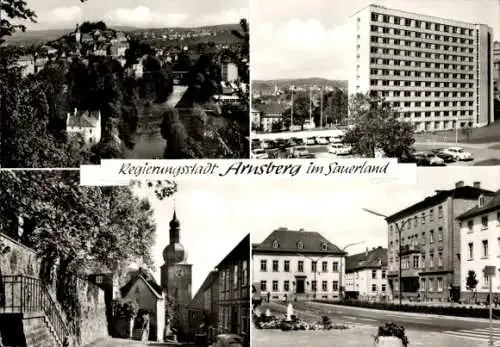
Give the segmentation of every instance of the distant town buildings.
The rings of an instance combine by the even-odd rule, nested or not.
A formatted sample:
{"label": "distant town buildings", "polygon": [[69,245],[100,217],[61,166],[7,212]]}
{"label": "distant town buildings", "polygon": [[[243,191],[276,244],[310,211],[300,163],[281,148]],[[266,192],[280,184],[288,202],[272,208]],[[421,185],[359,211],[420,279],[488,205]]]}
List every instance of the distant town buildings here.
{"label": "distant town buildings", "polygon": [[343,276],[341,272],[340,263],[345,258],[345,253],[319,233],[301,230],[290,230],[286,228],[275,229],[262,243],[252,245],[253,281],[260,284],[259,291],[264,300],[286,301],[318,299],[338,299],[340,292],[340,281]]}
{"label": "distant town buildings", "polygon": [[76,135],[81,135],[86,146],[91,146],[96,144],[100,142],[101,136],[101,115],[100,111],[96,111],[80,110],[75,109],[73,113],[67,113],[66,126],[66,131],[69,136]]}
{"label": "distant town buildings", "polygon": [[350,26],[355,34],[350,52],[349,95],[360,93],[370,93],[379,95],[390,101],[399,112],[401,120],[410,122],[417,132],[443,130],[467,127],[478,127],[487,125],[493,121],[493,39],[492,28],[482,24],[474,24],[391,9],[376,5],[371,5],[350,16]]}
{"label": "distant town buildings", "polygon": [[[461,297],[465,302],[469,297],[472,302],[486,302],[491,279],[493,291],[496,294],[500,293],[500,193],[500,189],[493,196],[480,194],[476,202],[476,206],[461,215],[457,218],[460,223],[460,234],[461,238],[460,247],[460,252],[461,278],[460,283]],[[473,271],[478,281],[477,287],[474,289],[475,295],[467,286],[467,279],[469,271]],[[491,278],[484,273],[485,266],[496,266],[495,273]]]}
{"label": "distant town buildings", "polygon": [[254,105],[252,109],[251,114],[252,129],[255,129],[260,132],[270,132],[274,130],[273,128],[275,124],[283,124],[283,115],[286,106],[283,104],[275,102],[270,102],[272,103]]}
{"label": "distant town buildings", "polygon": [[367,248],[365,252],[346,257],[345,274],[345,297],[350,297],[357,298],[361,300],[383,300],[387,298],[389,293],[387,286],[387,249],[380,246],[371,250]]}
{"label": "distant town buildings", "polygon": [[239,77],[238,72],[238,68],[236,64],[232,62],[223,62],[222,65],[222,73],[221,71],[222,80],[230,82],[237,81]]}

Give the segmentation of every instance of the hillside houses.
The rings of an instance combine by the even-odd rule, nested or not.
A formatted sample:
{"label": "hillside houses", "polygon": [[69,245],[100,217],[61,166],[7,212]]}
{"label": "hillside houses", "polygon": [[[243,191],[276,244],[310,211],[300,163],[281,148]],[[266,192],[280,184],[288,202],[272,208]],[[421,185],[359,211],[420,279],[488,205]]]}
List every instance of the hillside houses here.
{"label": "hillside houses", "polygon": [[81,135],[84,141],[84,145],[90,147],[95,144],[99,143],[101,138],[101,116],[100,111],[83,111],[75,109],[73,113],[68,113],[66,123],[66,131],[69,137],[77,135]]}

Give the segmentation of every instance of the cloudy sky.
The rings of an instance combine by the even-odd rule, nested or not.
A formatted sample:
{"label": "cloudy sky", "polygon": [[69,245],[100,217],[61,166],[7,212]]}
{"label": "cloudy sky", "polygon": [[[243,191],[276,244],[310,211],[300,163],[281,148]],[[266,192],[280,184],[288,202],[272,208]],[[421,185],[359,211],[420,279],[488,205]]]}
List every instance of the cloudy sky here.
{"label": "cloudy sky", "polygon": [[259,79],[322,77],[336,79],[347,79],[347,53],[345,49],[349,34],[346,23],[350,15],[372,3],[376,3],[390,8],[470,22],[489,24],[493,29],[496,40],[500,40],[500,2],[496,0],[367,0],[332,1],[317,0],[295,1],[290,6],[284,5],[282,1],[258,0],[251,0],[251,43],[252,79]]}
{"label": "cloudy sky", "polygon": [[77,0],[28,0],[28,6],[38,14],[38,23],[28,27],[35,30],[50,29],[73,28],[77,22],[103,20],[109,25],[131,26],[143,28],[160,27],[187,27],[238,23],[241,18],[248,18],[248,0],[170,0],[166,1],[140,0],[87,0],[84,4]]}
{"label": "cloudy sky", "polygon": [[[364,212],[361,208],[368,208],[383,214],[391,214],[428,196],[438,189],[451,189],[458,180],[470,185],[475,181],[481,181],[484,188],[495,190],[500,189],[500,168],[487,167],[439,168],[439,176],[434,169],[418,169],[417,185],[375,184],[364,184],[317,180],[258,180],[245,182],[234,180],[195,181],[191,180],[179,181],[179,190],[175,199],[177,215],[181,223],[181,241],[188,251],[188,261],[193,264],[193,296],[207,275],[246,234],[250,233],[252,242],[260,242],[275,229],[281,227],[318,231],[339,247],[359,241],[366,243],[347,249],[351,254],[362,251],[367,247],[386,246],[386,224],[384,219]],[[158,267],[163,263],[161,254],[169,239],[169,222],[173,212],[174,202],[173,198],[159,202],[151,196],[158,224],[156,248],[154,252]]]}

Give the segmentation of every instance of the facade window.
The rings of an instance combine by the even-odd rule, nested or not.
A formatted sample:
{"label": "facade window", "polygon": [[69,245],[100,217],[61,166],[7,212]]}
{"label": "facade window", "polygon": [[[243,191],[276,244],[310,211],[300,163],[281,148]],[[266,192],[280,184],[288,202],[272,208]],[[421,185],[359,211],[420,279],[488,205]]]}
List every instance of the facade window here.
{"label": "facade window", "polygon": [[266,272],[267,270],[267,261],[265,260],[261,260],[260,263],[260,268],[261,272]]}
{"label": "facade window", "polygon": [[377,284],[372,284],[372,292],[377,292]]}
{"label": "facade window", "polygon": [[287,292],[290,290],[289,282],[290,281],[286,280],[284,282],[284,291]]}
{"label": "facade window", "polygon": [[339,290],[338,281],[333,281],[332,284],[332,291],[334,291],[334,292]]}
{"label": "facade window", "polygon": [[304,245],[302,241],[298,241],[300,242],[297,242],[297,248],[299,249],[303,249]]}
{"label": "facade window", "polygon": [[328,246],[324,241],[321,245],[322,250],[324,251],[328,250]]}
{"label": "facade window", "polygon": [[430,267],[433,268],[434,266],[434,253],[431,253],[429,254],[430,258]]}
{"label": "facade window", "polygon": [[473,227],[474,225],[473,220],[468,220],[467,223],[468,231],[471,232],[473,231]]}
{"label": "facade window", "polygon": [[424,232],[422,232],[422,235],[421,244],[424,245],[426,244],[426,233]]}
{"label": "facade window", "polygon": [[273,240],[273,246],[272,244],[273,248],[278,248],[279,247],[279,243],[276,239],[274,242]]}
{"label": "facade window", "polygon": [[248,284],[248,263],[246,260],[242,262],[242,286],[247,286]]}
{"label": "facade window", "polygon": [[311,290],[313,291],[317,291],[317,284],[316,280],[312,280],[311,283]]}
{"label": "facade window", "polygon": [[438,229],[438,240],[439,242],[443,241],[443,229],[444,228],[440,227]]}
{"label": "facade window", "polygon": [[484,275],[483,278],[483,286],[485,287],[489,287],[489,276]]}
{"label": "facade window", "polygon": [[420,257],[418,255],[414,255],[413,258],[413,267],[414,269],[418,269],[420,266]]}
{"label": "facade window", "polygon": [[263,280],[261,281],[260,282],[260,290],[263,292],[267,291],[267,281]]}
{"label": "facade window", "polygon": [[483,251],[482,255],[484,258],[488,257],[488,240],[483,240],[482,243],[482,249]]}
{"label": "facade window", "polygon": [[414,218],[414,226],[415,228],[418,224],[418,218],[416,215]]}
{"label": "facade window", "polygon": [[234,265],[233,272],[233,287],[234,289],[238,288],[238,277],[239,273],[238,269],[238,265]]}
{"label": "facade window", "polygon": [[434,231],[432,230],[430,230],[429,235],[429,239],[431,244],[434,243]]}
{"label": "facade window", "polygon": [[303,272],[304,270],[304,262],[302,261],[298,261],[298,272]]}
{"label": "facade window", "polygon": [[372,270],[372,279],[376,279],[377,277],[377,270]]}
{"label": "facade window", "polygon": [[284,272],[289,272],[290,270],[290,262],[289,260],[285,260],[284,263]]}
{"label": "facade window", "polygon": [[325,261],[323,261],[322,264],[322,272],[328,272],[328,263]]}
{"label": "facade window", "polygon": [[272,283],[272,290],[273,292],[277,292],[278,290],[278,282],[277,280],[273,280]]}
{"label": "facade window", "polygon": [[279,261],[277,260],[273,260],[272,263],[272,271],[274,272],[278,272],[279,270]]}
{"label": "facade window", "polygon": [[473,260],[473,243],[468,243],[469,259],[467,260]]}
{"label": "facade window", "polygon": [[316,261],[312,261],[311,264],[311,272],[317,272],[317,263]]}
{"label": "facade window", "polygon": [[384,279],[386,279],[386,270],[382,270],[381,274],[381,278]]}
{"label": "facade window", "polygon": [[97,275],[95,278],[95,283],[98,284],[102,284],[103,282],[103,276],[101,275]]}
{"label": "facade window", "polygon": [[322,281],[322,291],[326,292],[328,288],[327,287],[327,281]]}
{"label": "facade window", "polygon": [[425,254],[422,254],[421,257],[421,268],[424,269],[426,268],[426,258]]}
{"label": "facade window", "polygon": [[425,213],[423,213],[425,212],[421,213],[421,224],[425,224]]}
{"label": "facade window", "polygon": [[434,220],[434,211],[432,208],[429,212],[429,220],[432,221]]}
{"label": "facade window", "polygon": [[335,260],[332,264],[332,272],[338,272],[339,270],[339,265],[338,267],[339,263],[336,261]]}
{"label": "facade window", "polygon": [[441,267],[443,266],[443,255],[442,251],[439,251],[438,254],[438,266]]}
{"label": "facade window", "polygon": [[443,206],[439,206],[438,209],[438,219],[444,218],[443,217]]}
{"label": "facade window", "polygon": [[488,215],[481,217],[481,221],[482,229],[487,229],[488,227]]}
{"label": "facade window", "polygon": [[385,293],[386,291],[386,284],[381,284],[381,291]]}
{"label": "facade window", "polygon": [[437,290],[438,292],[442,292],[443,290],[443,278],[439,277],[438,279],[437,277]]}

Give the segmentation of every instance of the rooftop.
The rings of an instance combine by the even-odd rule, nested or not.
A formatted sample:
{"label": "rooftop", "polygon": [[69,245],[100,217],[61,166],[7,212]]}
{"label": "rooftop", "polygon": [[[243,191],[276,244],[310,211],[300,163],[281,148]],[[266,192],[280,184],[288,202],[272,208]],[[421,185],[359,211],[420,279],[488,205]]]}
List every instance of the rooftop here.
{"label": "rooftop", "polygon": [[260,104],[254,105],[253,108],[258,111],[263,113],[264,114],[281,114],[285,111],[286,107],[286,105],[280,103],[274,102],[270,102],[272,103]]}
{"label": "rooftop", "polygon": [[236,260],[249,260],[250,256],[250,234],[247,234],[238,244],[233,250],[231,250],[217,266],[217,268],[220,268],[225,266],[229,261]]}
{"label": "rooftop", "polygon": [[300,254],[310,254],[341,255],[345,253],[319,233],[314,231],[294,230],[290,230],[286,228],[280,228],[273,231],[262,243],[253,245],[253,252],[295,253]]}
{"label": "rooftop", "polygon": [[100,119],[100,111],[86,111],[76,110],[75,113],[68,113],[68,120],[67,125],[71,127],[92,127],[92,128],[97,126]]}
{"label": "rooftop", "polygon": [[480,215],[491,212],[496,210],[500,210],[500,190],[497,190],[494,196],[490,196],[485,202],[484,206],[477,206],[473,208],[458,216],[457,219],[461,220],[474,217]]}
{"label": "rooftop", "polygon": [[387,249],[381,246],[368,250],[368,248],[365,252],[346,257],[346,263],[345,272],[352,272],[358,270],[370,268],[379,268],[382,266],[387,266]]}

